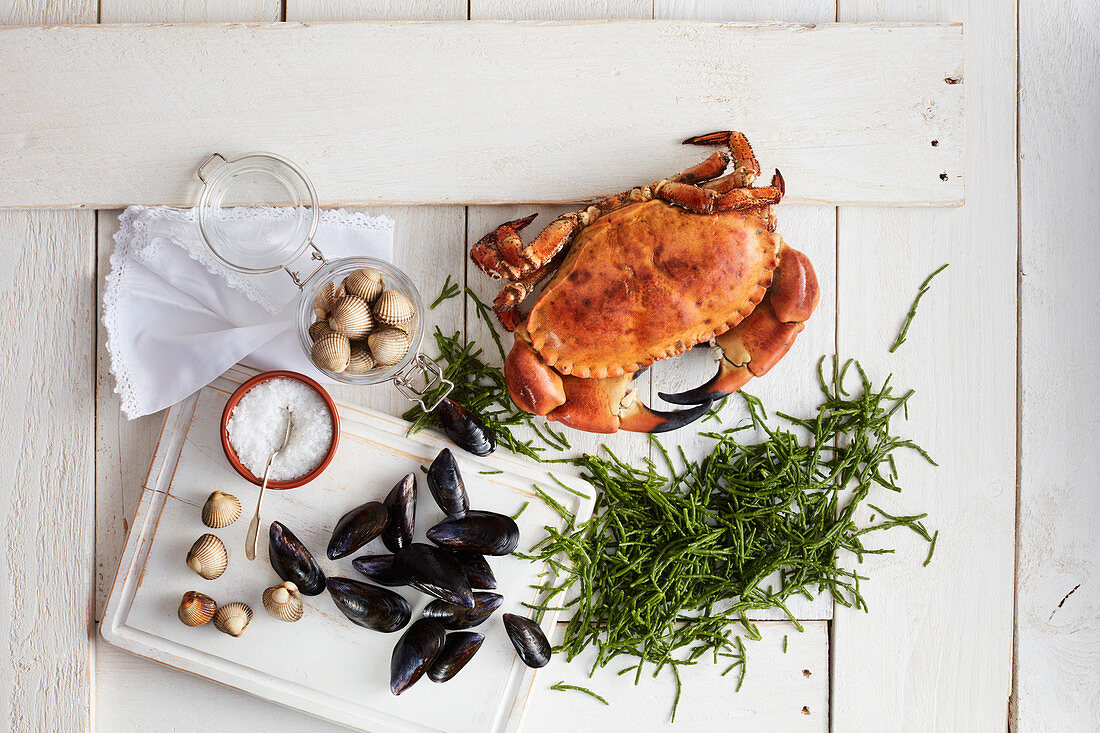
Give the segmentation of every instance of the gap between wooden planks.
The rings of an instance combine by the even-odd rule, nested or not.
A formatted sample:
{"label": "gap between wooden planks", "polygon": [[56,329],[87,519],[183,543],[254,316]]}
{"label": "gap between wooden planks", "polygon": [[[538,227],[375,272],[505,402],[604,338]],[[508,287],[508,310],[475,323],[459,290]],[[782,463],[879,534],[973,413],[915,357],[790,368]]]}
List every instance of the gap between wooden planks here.
{"label": "gap between wooden planks", "polygon": [[669,175],[697,161],[698,152],[677,145],[686,136],[738,125],[789,180],[787,202],[910,205],[958,205],[963,199],[962,29],[961,25],[725,24],[679,21],[636,21],[540,24],[481,21],[464,23],[374,23],[66,26],[0,29],[0,88],[7,90],[0,118],[0,207],[114,207],[135,204],[192,205],[197,199],[196,164],[214,150],[233,155],[260,149],[287,155],[309,171],[325,204],[558,202],[585,200]]}

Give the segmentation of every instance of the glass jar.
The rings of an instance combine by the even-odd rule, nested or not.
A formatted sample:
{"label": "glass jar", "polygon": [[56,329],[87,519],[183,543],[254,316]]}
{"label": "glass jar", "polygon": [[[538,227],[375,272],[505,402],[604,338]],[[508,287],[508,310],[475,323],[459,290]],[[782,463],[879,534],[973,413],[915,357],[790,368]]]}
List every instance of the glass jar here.
{"label": "glass jar", "polygon": [[[391,381],[410,401],[419,402],[426,411],[433,410],[454,386],[444,378],[441,367],[419,350],[423,339],[423,302],[416,286],[400,269],[389,263],[364,256],[328,260],[313,241],[320,216],[316,191],[305,173],[291,161],[272,153],[252,153],[231,160],[215,152],[200,164],[196,173],[204,185],[198,208],[199,229],[208,247],[226,266],[243,273],[260,274],[283,269],[300,289],[296,321],[300,345],[309,359],[313,346],[308,330],[315,319],[313,307],[319,290],[331,281],[338,286],[348,274],[364,267],[381,271],[387,288],[399,291],[415,305],[415,314],[408,328],[411,344],[403,359],[391,367],[377,367],[363,374],[334,373],[315,365],[323,373],[337,381],[354,385],[368,385]],[[275,217],[249,218],[240,216],[240,207],[280,207]],[[311,249],[305,263],[315,268],[307,274],[292,268]],[[429,405],[422,400],[429,392],[435,397]]]}

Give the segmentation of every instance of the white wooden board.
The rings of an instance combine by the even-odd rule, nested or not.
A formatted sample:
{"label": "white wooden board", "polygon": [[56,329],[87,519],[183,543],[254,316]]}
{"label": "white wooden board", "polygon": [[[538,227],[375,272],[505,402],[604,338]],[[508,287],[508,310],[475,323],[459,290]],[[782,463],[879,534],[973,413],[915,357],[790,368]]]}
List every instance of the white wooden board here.
{"label": "white wooden board", "polygon": [[745,131],[761,154],[787,177],[789,201],[923,205],[959,205],[963,197],[962,37],[961,25],[850,25],[718,24],[668,20],[543,24],[480,21],[463,23],[383,23],[178,25],[11,28],[0,30],[0,86],[6,93],[0,116],[0,207],[117,207],[130,204],[191,204],[197,199],[195,165],[214,149],[230,155],[260,149],[281,153],[305,166],[325,203],[478,203],[575,201],[600,196],[670,175],[700,159],[707,152],[677,145],[686,136],[731,127]]}
{"label": "white wooden board", "polygon": [[[257,489],[234,473],[221,452],[218,424],[226,398],[249,374],[235,369],[170,411],[100,630],[106,639],[119,647],[357,729],[420,732],[447,730],[477,733],[518,730],[535,673],[518,661],[497,615],[480,628],[486,635],[485,645],[463,673],[442,687],[423,680],[397,699],[388,690],[390,652],[400,634],[381,634],[354,626],[341,615],[326,594],[306,599],[307,615],[294,625],[275,621],[261,608],[262,589],[279,581],[267,562],[265,541],[252,564],[242,556],[246,517],[216,533],[231,551],[229,569],[215,581],[204,581],[184,566],[183,558],[194,539],[207,530],[198,518],[201,504],[214,487],[236,494],[250,507]],[[341,440],[336,459],[323,475],[302,489],[268,493],[264,503],[262,536],[273,518],[285,522],[313,551],[329,576],[357,577],[349,558],[331,563],[322,556],[334,523],[347,510],[370,499],[381,500],[401,475],[428,464],[447,442],[427,432],[406,438],[407,423],[379,413],[341,406]],[[555,486],[540,468],[503,453],[480,459],[463,453],[458,457],[473,506],[511,514],[530,501],[519,520],[524,550],[542,536],[542,526],[559,524],[561,519],[533,495],[534,482],[583,518],[590,514],[592,503]],[[223,603],[241,599],[257,612],[245,635],[236,640],[207,626],[194,629],[182,625],[174,614],[182,593],[196,588]],[[491,559],[505,603],[501,611],[526,613],[520,602],[536,600],[529,586],[545,568],[513,557]],[[444,516],[423,488],[417,510],[417,537]],[[415,617],[430,598],[407,590]],[[384,552],[378,540],[361,552]],[[548,613],[542,624],[550,631],[556,616]],[[586,483],[564,478],[582,491]],[[501,475],[481,475],[488,470],[503,470]]]}
{"label": "white wooden board", "polygon": [[1033,733],[1096,730],[1100,723],[1100,599],[1100,453],[1095,445],[1100,426],[1100,385],[1096,378],[1100,354],[1100,289],[1100,249],[1097,234],[1100,223],[1100,45],[1100,3],[1053,3],[1025,0],[1019,3],[1020,289],[1020,446],[1018,487],[1015,655],[1012,730]]}

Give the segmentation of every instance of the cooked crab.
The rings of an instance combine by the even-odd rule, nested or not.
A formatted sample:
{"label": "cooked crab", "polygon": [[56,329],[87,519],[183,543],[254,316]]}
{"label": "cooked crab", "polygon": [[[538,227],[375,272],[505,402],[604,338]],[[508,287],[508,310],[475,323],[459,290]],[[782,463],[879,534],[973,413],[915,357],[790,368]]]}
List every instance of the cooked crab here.
{"label": "cooked crab", "polygon": [[[673,177],[626,191],[555,219],[530,244],[524,245],[519,233],[535,216],[504,223],[476,243],[470,255],[485,273],[510,280],[494,302],[494,311],[516,340],[504,367],[510,396],[520,408],[584,431],[610,433],[619,429],[659,433],[686,425],[706,413],[713,401],[740,388],[754,376],[763,376],[788,350],[818,303],[819,289],[809,258],[785,244],[777,232],[773,207],[784,195],[784,181],[777,169],[768,186],[752,187],[760,169],[748,141],[742,133],[725,131],[689,138],[684,144],[724,146],[701,163]],[[672,357],[713,338],[722,353],[717,374],[706,384],[685,392],[659,395],[667,402],[694,406],[677,412],[656,411],[642,404],[630,382],[654,361]],[[553,273],[526,317],[518,309],[537,284]]]}

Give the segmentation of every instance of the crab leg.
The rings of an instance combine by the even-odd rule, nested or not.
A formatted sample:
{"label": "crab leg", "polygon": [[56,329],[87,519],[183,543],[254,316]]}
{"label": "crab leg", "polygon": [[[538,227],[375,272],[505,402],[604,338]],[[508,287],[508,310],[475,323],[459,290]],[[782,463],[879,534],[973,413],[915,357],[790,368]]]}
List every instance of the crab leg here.
{"label": "crab leg", "polygon": [[541,281],[555,269],[557,263],[553,260],[542,267],[529,273],[506,285],[495,298],[493,304],[493,309],[504,328],[508,331],[515,331],[521,320],[518,311],[519,306],[537,285]]}
{"label": "crab leg", "polygon": [[724,192],[720,189],[701,187],[670,180],[658,182],[653,188],[654,197],[658,199],[696,213],[707,214],[731,211],[743,211],[777,204],[783,196],[785,187],[782,176],[777,169],[773,177],[771,186],[758,188],[737,188]]}
{"label": "crab leg", "polygon": [[816,276],[808,258],[800,252],[784,244],[780,254],[780,264],[774,272],[773,282],[764,298],[747,318],[715,339],[723,353],[717,373],[711,380],[697,388],[679,393],[658,393],[662,399],[673,404],[697,404],[719,399],[739,389],[753,377],[763,376],[785,355],[817,305],[820,293]]}
{"label": "crab leg", "polygon": [[720,131],[688,138],[682,144],[699,145],[724,145],[728,147],[734,163],[734,172],[720,180],[729,181],[729,188],[743,188],[751,186],[760,171],[759,164],[745,135],[735,131]]}

